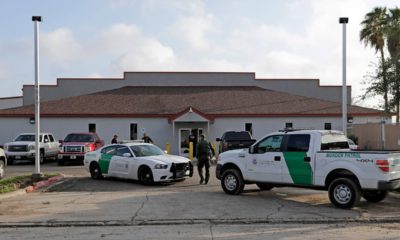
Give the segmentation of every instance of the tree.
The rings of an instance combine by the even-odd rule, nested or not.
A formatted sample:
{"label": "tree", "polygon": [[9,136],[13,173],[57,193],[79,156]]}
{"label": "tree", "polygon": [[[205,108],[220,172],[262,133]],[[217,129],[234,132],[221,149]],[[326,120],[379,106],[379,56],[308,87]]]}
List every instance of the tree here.
{"label": "tree", "polygon": [[388,49],[395,68],[395,78],[394,87],[394,104],[396,108],[396,122],[399,123],[400,99],[400,62],[399,64],[400,58],[400,11],[399,7],[394,9],[390,9],[387,19],[385,34],[387,35]]}
{"label": "tree", "polygon": [[361,23],[362,27],[360,34],[360,41],[364,42],[365,46],[369,45],[374,48],[378,52],[379,50],[381,63],[380,65],[382,72],[376,76],[380,77],[377,79],[383,79],[377,84],[375,81],[371,90],[380,90],[376,93],[383,94],[384,98],[384,110],[387,115],[389,112],[389,98],[388,100],[389,85],[386,74],[384,49],[385,45],[385,39],[387,24],[388,15],[387,14],[387,9],[385,8],[375,7],[371,12],[367,13],[364,19]]}

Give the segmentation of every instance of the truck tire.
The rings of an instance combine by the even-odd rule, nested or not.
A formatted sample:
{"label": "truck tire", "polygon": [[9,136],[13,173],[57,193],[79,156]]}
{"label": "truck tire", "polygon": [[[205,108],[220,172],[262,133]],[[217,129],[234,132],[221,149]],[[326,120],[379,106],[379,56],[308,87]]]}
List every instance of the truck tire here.
{"label": "truck tire", "polygon": [[100,166],[96,162],[92,162],[90,165],[90,169],[89,167],[91,178],[94,179],[102,179],[103,177],[102,173],[101,172]]}
{"label": "truck tire", "polygon": [[369,191],[365,191],[363,195],[363,198],[369,202],[371,202],[375,203],[379,202],[383,200],[387,197],[388,193],[388,191],[382,190],[371,190]]}
{"label": "truck tire", "polygon": [[226,169],[222,174],[221,181],[221,185],[225,193],[232,195],[238,195],[242,193],[244,188],[244,182],[243,178],[241,174],[238,170],[234,169]]}
{"label": "truck tire", "polygon": [[0,163],[0,179],[4,178],[5,174],[5,163],[1,158]]}
{"label": "truck tire", "polygon": [[337,207],[345,209],[347,209],[351,208],[356,205],[360,201],[361,195],[361,190],[359,186],[354,180],[347,178],[340,178],[333,180],[329,186],[329,198],[332,204]]}
{"label": "truck tire", "polygon": [[257,186],[260,190],[264,191],[268,191],[272,189],[274,187],[270,184],[264,183],[256,183]]}

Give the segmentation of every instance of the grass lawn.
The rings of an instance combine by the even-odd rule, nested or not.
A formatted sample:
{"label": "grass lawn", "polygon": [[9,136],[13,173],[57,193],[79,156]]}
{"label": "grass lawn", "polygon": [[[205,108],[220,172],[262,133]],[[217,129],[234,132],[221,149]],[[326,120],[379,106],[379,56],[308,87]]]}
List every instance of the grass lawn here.
{"label": "grass lawn", "polygon": [[[17,176],[5,178],[0,180],[0,194],[12,192],[17,190],[22,189],[28,186],[33,185],[36,183],[31,181],[31,174],[26,174],[24,175]],[[46,173],[45,172],[44,177],[42,180],[50,179],[49,178],[60,175],[59,173]]]}

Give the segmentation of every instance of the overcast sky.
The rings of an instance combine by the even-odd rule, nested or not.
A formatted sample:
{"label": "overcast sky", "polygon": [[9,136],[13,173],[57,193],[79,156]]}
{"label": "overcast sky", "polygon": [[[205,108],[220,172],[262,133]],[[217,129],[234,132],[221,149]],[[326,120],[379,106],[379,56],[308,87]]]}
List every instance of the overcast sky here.
{"label": "overcast sky", "polygon": [[[342,81],[341,73],[342,63],[342,28],[338,21],[338,17],[349,17],[347,45],[348,49],[348,83],[353,86],[353,97],[359,96],[365,87],[361,83],[367,72],[373,70],[369,65],[377,60],[374,50],[364,47],[359,40],[360,23],[367,12],[378,6],[394,7],[400,5],[398,0],[243,0],[44,0],[0,0],[0,78],[1,84],[0,97],[21,95],[22,84],[34,84],[33,31],[32,15],[42,15],[43,21],[40,25],[40,76],[42,84],[56,84],[56,79],[61,77],[122,77],[123,71],[242,71],[255,72],[258,78],[319,78],[322,85],[340,85]],[[375,103],[370,101],[366,104],[372,107]]]}

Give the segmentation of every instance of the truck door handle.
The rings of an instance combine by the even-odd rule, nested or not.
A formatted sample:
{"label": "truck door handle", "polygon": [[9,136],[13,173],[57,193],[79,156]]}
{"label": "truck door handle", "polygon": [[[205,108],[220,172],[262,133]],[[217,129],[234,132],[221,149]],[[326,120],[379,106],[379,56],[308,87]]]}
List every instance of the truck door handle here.
{"label": "truck door handle", "polygon": [[311,158],[309,157],[304,157],[304,162],[311,162]]}
{"label": "truck door handle", "polygon": [[275,156],[274,159],[276,161],[280,161],[281,159],[281,157],[279,156]]}

